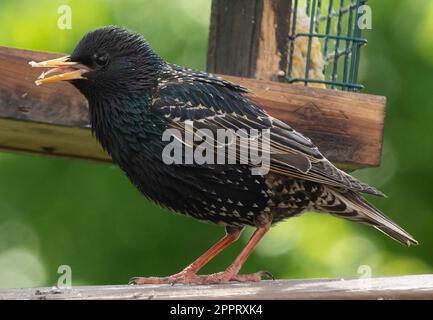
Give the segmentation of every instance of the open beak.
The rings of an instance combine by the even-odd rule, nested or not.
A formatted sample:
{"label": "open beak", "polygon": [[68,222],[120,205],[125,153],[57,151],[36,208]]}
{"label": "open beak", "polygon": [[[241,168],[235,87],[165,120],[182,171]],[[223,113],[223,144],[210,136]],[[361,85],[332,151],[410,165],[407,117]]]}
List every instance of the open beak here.
{"label": "open beak", "polygon": [[[79,79],[86,79],[83,75],[83,73],[89,72],[89,68],[79,63],[70,60],[69,56],[59,58],[45,61],[41,62],[36,62],[32,61],[28,63],[33,67],[46,68],[52,68],[47,71],[42,73],[35,82],[36,85],[39,85],[47,83],[70,80]],[[48,75],[52,75],[48,77]]]}

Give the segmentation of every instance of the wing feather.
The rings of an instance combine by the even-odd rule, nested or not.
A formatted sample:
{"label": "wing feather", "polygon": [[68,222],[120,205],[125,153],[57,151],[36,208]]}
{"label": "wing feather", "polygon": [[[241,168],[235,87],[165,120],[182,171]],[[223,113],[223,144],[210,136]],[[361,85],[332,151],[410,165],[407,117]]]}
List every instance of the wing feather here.
{"label": "wing feather", "polygon": [[164,85],[157,91],[154,97],[151,108],[169,121],[171,126],[181,130],[185,130],[184,120],[194,120],[194,127],[198,129],[208,129],[216,136],[217,129],[246,130],[251,139],[250,130],[268,130],[270,138],[270,148],[271,172],[359,192],[364,192],[376,195],[383,196],[381,192],[361,182],[337,168],[325,158],[311,140],[301,134],[285,123],[268,115],[261,107],[253,103],[244,96],[245,89],[222,79],[198,72],[184,72],[181,77],[172,77],[164,81]]}

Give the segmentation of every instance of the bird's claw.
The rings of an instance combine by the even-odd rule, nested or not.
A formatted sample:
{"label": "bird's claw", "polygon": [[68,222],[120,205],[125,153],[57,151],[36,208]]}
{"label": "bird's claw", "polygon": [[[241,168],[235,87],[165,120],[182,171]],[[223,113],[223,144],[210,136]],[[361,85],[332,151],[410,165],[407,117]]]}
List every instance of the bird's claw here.
{"label": "bird's claw", "polygon": [[187,284],[194,284],[199,282],[198,280],[199,276],[193,273],[189,272],[180,272],[171,276],[163,277],[134,277],[130,279],[128,284],[132,285],[155,284],[169,284],[173,285],[178,283]]}
{"label": "bird's claw", "polygon": [[201,285],[212,284],[221,284],[231,282],[257,282],[261,281],[265,277],[275,280],[273,276],[270,272],[265,271],[261,271],[251,274],[244,274],[246,275],[234,274],[234,275],[228,272],[222,272],[206,275],[198,275],[191,273],[185,273],[181,272],[167,277],[135,277],[130,279],[129,284],[132,285],[155,284],[172,284],[170,285],[179,284]]}
{"label": "bird's claw", "polygon": [[235,275],[231,277],[229,281],[244,282],[259,282],[264,279],[268,278],[272,280],[275,280],[273,276],[270,272],[266,271],[260,271],[255,273],[242,275],[242,274]]}

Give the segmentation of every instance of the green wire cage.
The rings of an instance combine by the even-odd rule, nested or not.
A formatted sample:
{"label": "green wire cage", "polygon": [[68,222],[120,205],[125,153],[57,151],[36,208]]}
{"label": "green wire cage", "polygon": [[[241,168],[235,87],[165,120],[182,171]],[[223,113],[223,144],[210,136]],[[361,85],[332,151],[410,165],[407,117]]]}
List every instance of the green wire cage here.
{"label": "green wire cage", "polygon": [[357,82],[361,47],[368,42],[362,37],[358,23],[363,7],[368,0],[292,0],[291,22],[289,33],[288,60],[288,68],[285,78],[287,82],[294,84],[352,91],[359,91],[364,87]]}

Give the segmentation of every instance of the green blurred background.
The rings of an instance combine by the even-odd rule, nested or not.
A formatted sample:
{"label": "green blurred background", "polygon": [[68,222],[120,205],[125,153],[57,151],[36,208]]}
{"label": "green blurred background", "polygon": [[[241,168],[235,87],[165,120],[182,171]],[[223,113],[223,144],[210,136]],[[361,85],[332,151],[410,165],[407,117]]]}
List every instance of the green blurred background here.
{"label": "green blurred background", "polygon": [[[388,102],[382,167],[359,171],[354,174],[385,192],[389,199],[371,199],[374,203],[420,240],[421,246],[406,248],[371,228],[351,223],[329,216],[310,213],[278,225],[271,231],[245,265],[243,272],[269,270],[278,278],[358,276],[362,265],[370,266],[373,276],[426,273],[433,272],[432,194],[433,168],[433,101],[431,97],[433,82],[433,2],[428,0],[370,0],[373,11],[373,29],[363,31],[370,44],[363,49],[359,81],[366,86],[365,92],[388,96]],[[71,265],[73,285],[126,283],[130,277],[140,275],[166,275],[179,271],[223,235],[222,227],[197,222],[192,219],[172,214],[145,200],[116,166],[36,156],[0,153],[0,287],[16,287],[53,285],[57,283],[59,265]],[[201,69],[205,66],[211,0],[132,0],[118,1],[46,0],[40,1],[0,0],[0,45],[58,52],[70,52],[84,33],[95,27],[111,24],[126,26],[143,34],[157,51],[170,62]],[[245,243],[251,229],[239,241],[208,265],[203,272],[218,272],[227,266]],[[57,8],[63,4],[71,5],[73,17],[72,30],[58,30],[57,25]]]}

